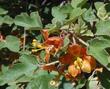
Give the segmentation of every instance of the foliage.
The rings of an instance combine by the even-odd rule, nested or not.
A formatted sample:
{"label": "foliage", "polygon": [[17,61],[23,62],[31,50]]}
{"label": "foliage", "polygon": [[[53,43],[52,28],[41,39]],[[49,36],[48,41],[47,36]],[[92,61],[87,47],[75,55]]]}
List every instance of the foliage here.
{"label": "foliage", "polygon": [[110,4],[109,0],[100,1],[100,0],[59,0],[54,0],[50,1],[46,0],[41,1],[35,0],[26,1],[18,0],[1,0],[0,3],[0,89],[59,89],[93,89],[97,88],[102,89],[109,89],[110,85],[110,75],[109,77],[110,69],[110,12]]}

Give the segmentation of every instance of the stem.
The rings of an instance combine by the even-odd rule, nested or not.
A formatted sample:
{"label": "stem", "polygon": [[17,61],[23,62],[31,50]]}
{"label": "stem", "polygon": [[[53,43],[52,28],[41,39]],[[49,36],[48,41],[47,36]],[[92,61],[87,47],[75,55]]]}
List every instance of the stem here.
{"label": "stem", "polygon": [[88,81],[92,80],[93,77],[96,72],[95,70],[94,70],[91,75],[88,79]]}
{"label": "stem", "polygon": [[[48,66],[53,65],[59,63],[59,61],[53,61],[55,62],[48,63],[43,65],[44,66]],[[41,65],[41,66],[42,66],[42,65]]]}
{"label": "stem", "polygon": [[24,29],[23,41],[23,51],[25,51],[26,39],[26,30]]}
{"label": "stem", "polygon": [[88,47],[90,45],[88,44],[83,40],[81,38],[77,37],[78,41],[82,43],[83,44]]}
{"label": "stem", "polygon": [[59,61],[55,61],[47,64],[44,65],[46,66],[53,65],[59,63]]}
{"label": "stem", "polygon": [[74,36],[72,39],[74,44],[76,44],[76,41]]}

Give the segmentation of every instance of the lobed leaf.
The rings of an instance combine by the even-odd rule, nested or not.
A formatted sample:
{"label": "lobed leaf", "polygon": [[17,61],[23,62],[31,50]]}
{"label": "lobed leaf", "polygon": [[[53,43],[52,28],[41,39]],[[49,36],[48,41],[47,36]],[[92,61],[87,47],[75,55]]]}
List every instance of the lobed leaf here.
{"label": "lobed leaf", "polygon": [[30,16],[26,13],[21,13],[21,14],[16,16],[14,21],[16,25],[24,27],[29,29],[30,28],[42,28],[42,24],[41,19],[38,13],[39,12],[32,12],[30,15]]}
{"label": "lobed leaf", "polygon": [[26,88],[27,89],[59,89],[57,87],[53,86],[50,85],[50,81],[53,79],[53,75],[48,74],[46,71],[38,71],[37,74],[39,74],[35,76],[37,77],[35,78],[29,82]]}
{"label": "lobed leaf", "polygon": [[3,15],[8,13],[8,11],[2,8],[0,8],[0,15]]}
{"label": "lobed leaf", "polygon": [[71,4],[73,8],[81,7],[88,1],[86,0],[72,0],[71,3]]}
{"label": "lobed leaf", "polygon": [[107,21],[98,21],[100,22],[96,23],[96,27],[97,31],[96,30],[96,35],[106,35],[110,36],[110,20],[105,20]]}
{"label": "lobed leaf", "polygon": [[12,51],[17,52],[20,50],[20,42],[18,38],[14,36],[9,35],[7,36],[5,41],[1,41],[0,44],[0,49],[6,47]]}
{"label": "lobed leaf", "polygon": [[110,57],[109,59],[110,55],[109,54],[105,49],[109,47],[110,47],[110,37],[108,36],[100,36],[102,37],[98,37],[89,41],[88,53],[91,55],[93,55],[99,63],[100,63],[104,66],[109,70],[110,70],[110,67],[108,66],[110,61]]}
{"label": "lobed leaf", "polygon": [[18,81],[22,82],[26,81],[24,82],[30,81],[31,78],[34,72],[37,68],[37,61],[34,56],[30,55],[22,55],[20,58],[20,63],[18,63],[14,64],[12,68],[5,70],[7,71],[3,70],[3,67],[2,69],[3,71],[1,75],[0,76],[1,76],[0,79],[0,85],[3,85],[7,83],[10,85],[10,84],[14,84],[20,82]]}

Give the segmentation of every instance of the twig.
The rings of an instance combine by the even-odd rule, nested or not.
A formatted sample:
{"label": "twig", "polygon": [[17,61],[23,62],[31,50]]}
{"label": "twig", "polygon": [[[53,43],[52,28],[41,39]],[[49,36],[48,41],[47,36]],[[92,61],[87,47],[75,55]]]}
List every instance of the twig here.
{"label": "twig", "polygon": [[74,44],[76,44],[76,41],[74,35],[72,39]]}
{"label": "twig", "polygon": [[45,66],[48,66],[53,65],[59,63],[59,61],[55,61],[50,63],[45,64]]}
{"label": "twig", "polygon": [[59,63],[59,61],[55,61],[50,63],[38,65],[41,69],[43,66],[48,66],[53,65]]}
{"label": "twig", "polygon": [[90,45],[88,44],[80,38],[78,37],[76,37],[79,41],[80,42],[86,46],[88,47]]}
{"label": "twig", "polygon": [[25,50],[26,40],[26,30],[24,29],[23,41],[23,52]]}
{"label": "twig", "polygon": [[95,70],[94,70],[91,75],[88,79],[89,82],[93,77],[96,72]]}

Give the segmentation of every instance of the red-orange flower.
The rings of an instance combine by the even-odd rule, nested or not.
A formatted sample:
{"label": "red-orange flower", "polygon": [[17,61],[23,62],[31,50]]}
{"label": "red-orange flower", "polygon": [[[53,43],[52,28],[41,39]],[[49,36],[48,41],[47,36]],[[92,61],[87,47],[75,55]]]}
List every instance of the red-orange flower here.
{"label": "red-orange flower", "polygon": [[45,39],[44,45],[52,45],[57,49],[58,49],[63,45],[63,41],[62,38],[58,37],[54,37],[56,36],[52,37],[49,37],[46,41]]}
{"label": "red-orange flower", "polygon": [[86,50],[86,48],[81,46],[82,45],[76,44],[71,44],[70,46],[69,44],[67,51],[68,51],[68,55],[69,54],[76,57],[78,56],[79,57],[80,56],[81,57],[85,55],[87,55]]}
{"label": "red-orange flower", "polygon": [[59,61],[63,64],[70,64],[75,60],[72,60],[72,56],[70,54],[66,54],[62,56],[59,58]]}
{"label": "red-orange flower", "polygon": [[77,57],[82,57],[80,56],[86,55],[86,51],[85,48],[84,48],[77,44],[71,44],[73,45],[69,45],[67,50],[67,54],[64,55],[59,58],[59,61],[63,64],[70,64],[75,61]]}
{"label": "red-orange flower", "polygon": [[67,48],[68,54],[69,54],[73,56],[80,56],[81,52],[81,46],[77,44],[71,44],[73,45],[69,45],[68,50]]}
{"label": "red-orange flower", "polygon": [[68,64],[69,65],[68,70],[69,73],[74,77],[78,76],[81,72],[82,71],[83,72],[90,73],[94,70],[96,66],[96,62],[94,58],[92,56],[88,55],[87,56],[86,49],[86,48],[80,46],[82,45],[75,44],[71,44],[73,45],[69,45],[67,50],[67,54],[64,55],[59,58],[59,61],[63,64]]}
{"label": "red-orange flower", "polygon": [[45,47],[46,53],[46,57],[45,58],[46,62],[49,62],[50,55],[54,53],[57,53],[63,44],[63,39],[57,36],[51,37],[49,37],[49,35],[48,30],[43,30],[42,33],[43,37],[44,35],[45,40],[43,44]]}

